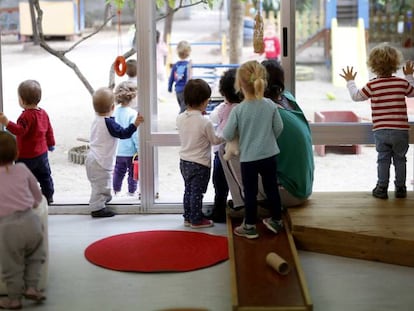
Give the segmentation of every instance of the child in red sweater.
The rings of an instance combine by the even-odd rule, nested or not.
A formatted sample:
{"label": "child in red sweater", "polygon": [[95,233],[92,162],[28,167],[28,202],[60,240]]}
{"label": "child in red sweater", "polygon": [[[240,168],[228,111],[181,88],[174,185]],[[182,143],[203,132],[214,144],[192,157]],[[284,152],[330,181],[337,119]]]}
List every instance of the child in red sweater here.
{"label": "child in red sweater", "polygon": [[15,123],[9,120],[4,113],[0,113],[0,123],[4,125],[8,131],[16,136],[19,156],[16,162],[23,162],[29,168],[40,184],[41,189],[49,204],[53,202],[54,185],[48,158],[48,151],[54,151],[55,142],[53,130],[48,115],[45,110],[41,109],[38,105],[41,99],[41,87],[38,81],[32,80],[26,80],[21,83],[18,88],[19,104],[24,110]]}

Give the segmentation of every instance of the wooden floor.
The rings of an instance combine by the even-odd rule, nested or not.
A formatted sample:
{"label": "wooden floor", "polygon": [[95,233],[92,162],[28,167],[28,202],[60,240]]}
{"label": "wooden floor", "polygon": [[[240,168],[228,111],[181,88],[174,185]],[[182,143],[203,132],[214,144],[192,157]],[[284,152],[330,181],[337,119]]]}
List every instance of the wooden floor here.
{"label": "wooden floor", "polygon": [[414,193],[410,190],[406,199],[395,199],[392,192],[388,192],[391,197],[387,200],[373,198],[370,192],[336,192],[314,193],[307,204],[302,207],[289,209],[292,233],[297,249],[307,250],[317,252],[349,257],[377,261],[414,267]]}
{"label": "wooden floor", "polygon": [[[301,268],[294,243],[293,238],[288,231],[284,231],[276,235],[271,232],[259,221],[257,228],[259,235],[259,239],[249,240],[243,237],[234,236],[233,231],[236,226],[240,225],[242,219],[238,218],[228,218],[227,222],[229,242],[229,251],[231,271],[232,293],[232,300],[233,310],[244,311],[262,310],[283,311],[301,311],[312,310],[312,305],[303,272]],[[282,275],[277,272],[266,264],[266,255],[271,252],[275,252],[284,259],[290,265],[290,272],[286,275]]]}

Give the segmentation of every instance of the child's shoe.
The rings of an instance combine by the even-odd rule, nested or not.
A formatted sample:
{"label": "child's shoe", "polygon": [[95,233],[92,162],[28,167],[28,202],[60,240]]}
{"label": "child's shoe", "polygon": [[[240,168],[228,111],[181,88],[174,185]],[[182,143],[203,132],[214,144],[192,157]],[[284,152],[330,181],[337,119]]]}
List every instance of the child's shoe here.
{"label": "child's shoe", "polygon": [[396,186],[395,191],[395,198],[406,198],[407,194],[406,186]]}
{"label": "child's shoe", "polygon": [[190,227],[194,229],[205,228],[214,226],[214,222],[208,219],[204,218],[202,218],[201,221],[200,221],[196,223],[191,223]]}
{"label": "child's shoe", "polygon": [[43,295],[42,292],[39,291],[34,288],[28,288],[24,294],[23,295],[26,299],[31,300],[38,302],[42,302],[42,301],[46,300],[46,296]]}
{"label": "child's shoe", "polygon": [[259,237],[259,234],[257,233],[256,226],[254,225],[245,225],[244,221],[242,224],[234,229],[233,233],[238,236],[244,237],[248,239],[255,239]]}
{"label": "child's shoe", "polygon": [[115,216],[115,212],[114,212],[108,208],[104,207],[106,208],[99,209],[101,210],[93,211],[92,210],[91,215],[94,219],[95,218],[111,217]]}
{"label": "child's shoe", "polygon": [[372,191],[372,195],[377,198],[384,199],[388,199],[388,188],[383,186],[381,186],[377,184],[375,188]]}
{"label": "child's shoe", "polygon": [[282,231],[284,227],[283,222],[282,220],[274,220],[274,219],[270,217],[268,218],[263,219],[263,223],[268,229],[277,234]]}
{"label": "child's shoe", "polygon": [[7,298],[0,300],[0,309],[13,310],[15,310],[22,309],[22,305],[20,300],[16,299],[12,299]]}

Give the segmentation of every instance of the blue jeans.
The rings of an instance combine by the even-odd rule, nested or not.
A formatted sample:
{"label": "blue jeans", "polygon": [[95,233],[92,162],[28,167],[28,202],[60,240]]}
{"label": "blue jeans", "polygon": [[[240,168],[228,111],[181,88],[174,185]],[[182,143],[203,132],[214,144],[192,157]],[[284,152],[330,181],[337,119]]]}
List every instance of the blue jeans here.
{"label": "blue jeans", "polygon": [[258,183],[258,175],[260,174],[262,178],[263,189],[266,195],[270,209],[270,213],[273,219],[277,220],[281,220],[281,201],[278,189],[277,172],[277,164],[276,155],[268,158],[260,160],[248,162],[241,162],[241,171],[245,197],[245,223],[251,225],[256,224],[257,216],[257,205]]}
{"label": "blue jeans", "polygon": [[203,165],[193,162],[188,161],[180,160],[180,170],[184,180],[185,187],[183,199],[184,211],[184,219],[189,221],[193,224],[199,223],[202,219],[204,217],[202,211],[202,204],[203,196],[207,189],[210,177],[211,169]]}
{"label": "blue jeans", "polygon": [[390,166],[392,160],[395,170],[395,186],[405,186],[406,180],[406,156],[409,146],[409,136],[408,131],[404,130],[382,129],[373,132],[376,146],[376,151],[378,152],[377,161],[377,165],[378,185],[384,187],[388,187],[390,175]]}
{"label": "blue jeans", "polygon": [[186,106],[184,98],[184,92],[177,92],[176,95],[177,101],[180,108],[179,114],[183,113],[186,109]]}

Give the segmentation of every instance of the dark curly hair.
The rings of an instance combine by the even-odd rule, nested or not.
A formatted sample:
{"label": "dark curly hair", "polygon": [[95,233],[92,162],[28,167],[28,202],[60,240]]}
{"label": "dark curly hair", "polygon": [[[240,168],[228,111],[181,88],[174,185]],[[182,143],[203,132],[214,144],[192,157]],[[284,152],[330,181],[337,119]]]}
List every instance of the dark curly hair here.
{"label": "dark curly hair", "polygon": [[233,103],[239,103],[243,100],[243,96],[240,92],[236,92],[235,87],[235,82],[237,69],[227,69],[229,70],[225,71],[221,77],[219,84],[219,90],[220,94],[226,98],[228,102]]}
{"label": "dark curly hair", "polygon": [[285,89],[284,80],[285,78],[284,71],[279,61],[275,60],[265,60],[261,63],[266,69],[268,74],[267,77],[268,84],[266,89],[264,93],[264,96],[271,99],[276,99],[282,94]]}

